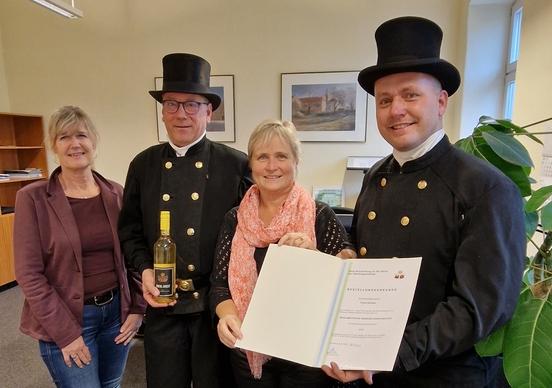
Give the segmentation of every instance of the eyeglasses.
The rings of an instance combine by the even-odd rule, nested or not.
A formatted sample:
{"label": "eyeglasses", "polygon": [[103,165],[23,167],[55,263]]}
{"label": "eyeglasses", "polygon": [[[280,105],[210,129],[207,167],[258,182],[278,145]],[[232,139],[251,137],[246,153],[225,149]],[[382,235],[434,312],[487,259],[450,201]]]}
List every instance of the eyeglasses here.
{"label": "eyeglasses", "polygon": [[191,101],[187,101],[183,102],[172,100],[163,100],[162,104],[164,111],[170,114],[176,113],[181,105],[186,113],[192,115],[197,114],[202,104],[207,105],[210,104],[205,102]]}

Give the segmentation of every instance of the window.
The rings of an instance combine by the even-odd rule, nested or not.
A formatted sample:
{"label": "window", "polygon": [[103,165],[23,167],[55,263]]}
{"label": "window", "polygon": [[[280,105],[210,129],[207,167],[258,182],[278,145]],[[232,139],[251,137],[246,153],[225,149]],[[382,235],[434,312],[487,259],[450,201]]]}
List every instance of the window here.
{"label": "window", "polygon": [[517,62],[519,54],[522,18],[523,12],[523,0],[518,0],[512,5],[511,20],[509,42],[508,58],[506,66],[504,97],[504,111],[503,113],[505,118],[511,119],[512,115],[515,92],[515,79]]}

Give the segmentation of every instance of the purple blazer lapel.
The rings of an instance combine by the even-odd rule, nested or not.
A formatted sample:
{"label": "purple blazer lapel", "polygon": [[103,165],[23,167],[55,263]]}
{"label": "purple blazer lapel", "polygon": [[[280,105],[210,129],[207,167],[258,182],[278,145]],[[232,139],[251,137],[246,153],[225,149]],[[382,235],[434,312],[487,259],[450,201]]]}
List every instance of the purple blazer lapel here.
{"label": "purple blazer lapel", "polygon": [[52,212],[55,213],[59,220],[63,230],[67,236],[73,250],[78,270],[82,272],[82,251],[80,238],[77,225],[69,203],[64,193],[56,188],[47,199],[51,207]]}

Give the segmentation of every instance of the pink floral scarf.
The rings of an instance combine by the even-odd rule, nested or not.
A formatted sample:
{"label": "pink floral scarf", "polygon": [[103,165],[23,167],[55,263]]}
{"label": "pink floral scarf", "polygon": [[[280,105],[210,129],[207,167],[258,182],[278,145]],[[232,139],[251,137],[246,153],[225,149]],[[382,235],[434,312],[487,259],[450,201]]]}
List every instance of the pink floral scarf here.
{"label": "pink floral scarf", "polygon": [[[303,188],[295,184],[276,216],[271,221],[269,225],[265,226],[259,216],[259,188],[254,184],[244,196],[237,213],[238,223],[232,243],[228,273],[229,286],[233,301],[237,308],[241,320],[243,320],[251,299],[258,275],[254,255],[255,248],[267,246],[271,243],[275,243],[285,234],[289,232],[301,232],[306,233],[316,246],[315,227],[315,217],[316,209],[314,200]],[[252,373],[255,378],[260,379],[262,374],[262,365],[271,358],[266,355],[250,351],[246,351],[248,362]]]}

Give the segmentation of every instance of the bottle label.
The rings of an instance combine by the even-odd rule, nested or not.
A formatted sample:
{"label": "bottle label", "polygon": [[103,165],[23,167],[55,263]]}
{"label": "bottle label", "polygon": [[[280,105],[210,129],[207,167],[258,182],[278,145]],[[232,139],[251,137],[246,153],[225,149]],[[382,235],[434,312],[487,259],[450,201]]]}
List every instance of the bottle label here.
{"label": "bottle label", "polygon": [[174,295],[175,273],[175,266],[171,264],[156,264],[154,269],[155,283],[156,288],[158,288],[160,292],[160,297],[170,297]]}

